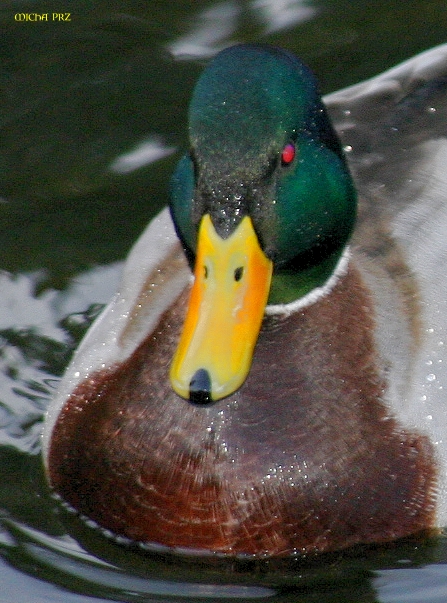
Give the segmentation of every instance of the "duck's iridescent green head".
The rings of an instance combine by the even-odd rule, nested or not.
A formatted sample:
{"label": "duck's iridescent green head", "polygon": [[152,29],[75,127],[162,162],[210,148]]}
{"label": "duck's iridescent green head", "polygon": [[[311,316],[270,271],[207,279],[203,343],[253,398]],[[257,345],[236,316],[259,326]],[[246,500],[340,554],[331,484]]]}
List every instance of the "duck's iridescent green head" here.
{"label": "duck's iridescent green head", "polygon": [[[322,284],[330,275],[352,231],[356,212],[356,194],[338,139],[330,123],[313,74],[299,59],[285,50],[259,45],[238,45],[220,52],[204,71],[195,88],[189,111],[190,150],[180,161],[173,178],[171,210],[176,227],[191,260],[196,262],[196,282],[204,276],[208,280],[212,271],[202,256],[199,232],[210,227],[219,241],[229,242],[239,237],[239,228],[249,222],[264,256],[274,269],[272,289],[275,303],[291,301],[275,284],[283,272],[295,291],[295,298]],[[171,375],[174,387],[182,396],[191,397],[197,381],[199,391],[210,390],[213,400],[228,394],[229,389],[217,384],[215,388],[207,367],[201,373],[180,377],[188,386],[178,386],[174,374],[183,373],[184,346],[182,342]],[[249,276],[243,264],[231,268],[234,274]],[[256,337],[250,345],[254,347],[263,312],[256,319]],[[267,291],[260,298],[272,296],[268,275]],[[219,329],[212,322],[205,329]],[[200,348],[193,346],[196,357]],[[200,254],[200,265],[194,260]]]}

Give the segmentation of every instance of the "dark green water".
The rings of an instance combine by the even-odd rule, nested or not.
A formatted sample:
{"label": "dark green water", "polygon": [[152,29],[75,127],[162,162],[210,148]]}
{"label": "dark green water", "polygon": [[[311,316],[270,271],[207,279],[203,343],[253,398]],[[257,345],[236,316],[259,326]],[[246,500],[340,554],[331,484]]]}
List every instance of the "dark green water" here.
{"label": "dark green water", "polygon": [[[192,86],[206,59],[220,47],[236,41],[264,41],[284,46],[301,55],[316,72],[326,93],[367,78],[416,53],[447,40],[447,5],[444,0],[392,1],[323,0],[319,1],[266,0],[209,2],[107,1],[67,0],[2,3],[0,10],[0,305],[0,602],[178,601],[198,601],[353,602],[443,602],[447,600],[447,554],[445,538],[397,544],[386,550],[362,551],[284,568],[249,566],[204,568],[152,557],[117,546],[68,515],[51,499],[44,483],[39,454],[42,415],[73,350],[101,304],[107,302],[117,286],[120,261],[151,217],[167,200],[167,183],[179,149],[185,142],[185,112]],[[137,148],[146,150],[146,165],[131,171],[125,157]],[[15,16],[48,13],[48,21],[17,21]],[[70,12],[70,21],[53,21],[52,13]]]}

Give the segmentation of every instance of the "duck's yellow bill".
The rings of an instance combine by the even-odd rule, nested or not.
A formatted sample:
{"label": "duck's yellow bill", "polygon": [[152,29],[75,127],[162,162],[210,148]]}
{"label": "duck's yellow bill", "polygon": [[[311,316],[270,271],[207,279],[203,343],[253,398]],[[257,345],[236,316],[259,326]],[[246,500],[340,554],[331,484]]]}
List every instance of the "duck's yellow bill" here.
{"label": "duck's yellow bill", "polygon": [[173,389],[181,396],[197,403],[204,403],[229,396],[241,386],[250,370],[254,348],[258,337],[270,288],[273,265],[261,249],[250,218],[244,217],[232,235],[223,240],[216,232],[210,217],[207,213],[202,219],[199,228],[194,282],[181,338],[171,366],[170,377]]}

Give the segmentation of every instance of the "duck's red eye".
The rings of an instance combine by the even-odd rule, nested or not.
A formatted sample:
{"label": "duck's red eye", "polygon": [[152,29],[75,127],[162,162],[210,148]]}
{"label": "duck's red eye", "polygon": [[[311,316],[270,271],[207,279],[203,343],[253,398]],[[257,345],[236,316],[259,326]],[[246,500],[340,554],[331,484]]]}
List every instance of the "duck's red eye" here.
{"label": "duck's red eye", "polygon": [[286,166],[291,164],[295,157],[296,153],[295,145],[292,143],[287,143],[283,149],[281,156],[281,162],[283,166]]}

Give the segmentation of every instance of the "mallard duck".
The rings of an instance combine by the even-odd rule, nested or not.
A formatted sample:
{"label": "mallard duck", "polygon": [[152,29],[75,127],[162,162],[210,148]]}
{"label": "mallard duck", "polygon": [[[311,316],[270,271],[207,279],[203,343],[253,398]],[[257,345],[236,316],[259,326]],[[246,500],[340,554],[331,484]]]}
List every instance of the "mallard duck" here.
{"label": "mallard duck", "polygon": [[190,554],[267,557],[334,551],[359,543],[384,542],[447,524],[447,384],[446,372],[447,280],[446,275],[447,45],[424,54],[374,79],[327,98],[327,104],[344,143],[335,132],[311,71],[290,52],[270,46],[245,44],[224,49],[207,65],[194,90],[189,113],[189,150],[179,162],[172,180],[171,205],[153,220],[128,257],[120,290],[90,330],[74,356],[46,418],[43,447],[47,476],[53,490],[70,506],[113,534],[159,549]]}

